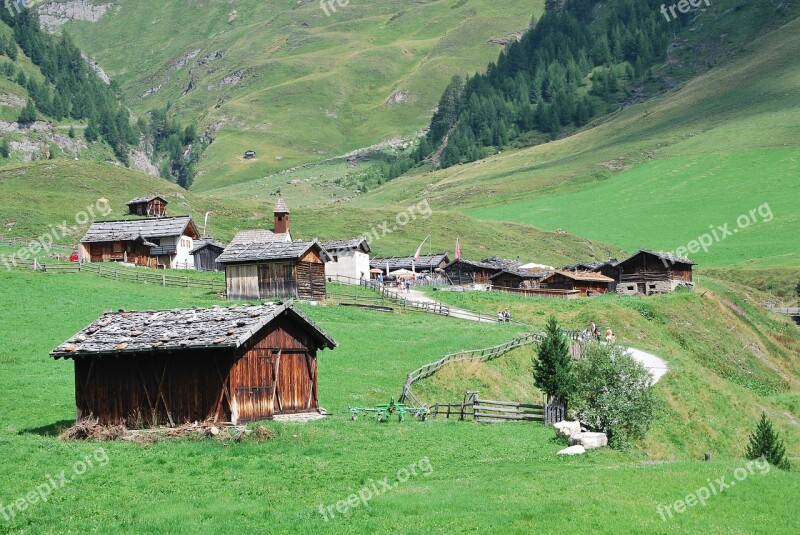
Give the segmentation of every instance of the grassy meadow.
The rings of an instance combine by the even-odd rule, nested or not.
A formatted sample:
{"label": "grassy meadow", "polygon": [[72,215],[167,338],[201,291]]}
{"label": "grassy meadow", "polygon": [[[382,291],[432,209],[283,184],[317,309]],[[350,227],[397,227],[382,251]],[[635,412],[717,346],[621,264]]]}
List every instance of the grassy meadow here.
{"label": "grassy meadow", "polygon": [[[147,446],[130,443],[60,442],[55,436],[74,419],[74,390],[71,363],[49,359],[47,352],[108,309],[145,309],[219,304],[216,296],[192,290],[115,282],[83,274],[59,275],[2,271],[0,286],[14,305],[0,308],[0,330],[7,341],[0,350],[3,396],[0,400],[0,443],[5,459],[0,468],[0,502],[8,504],[64,469],[69,476],[76,461],[103,448],[109,463],[92,468],[9,522],[0,517],[0,532],[29,533],[122,532],[216,533],[238,529],[284,533],[306,533],[557,532],[572,528],[603,532],[685,533],[709,530],[716,533],[796,533],[800,519],[783,513],[792,510],[800,492],[798,474],[759,470],[701,506],[662,521],[656,507],[671,504],[721,476],[730,479],[745,462],[741,457],[742,441],[762,408],[774,418],[796,460],[798,439],[795,421],[799,414],[796,362],[781,360],[782,351],[798,348],[798,335],[784,329],[786,323],[747,308],[747,321],[729,318],[716,297],[678,294],[645,302],[645,315],[632,300],[621,298],[575,302],[532,300],[525,303],[503,298],[513,315],[534,325],[553,311],[569,326],[603,314],[620,317],[620,337],[646,349],[662,351],[673,368],[656,388],[667,401],[667,412],[640,448],[625,452],[598,450],[576,458],[557,458],[554,453],[563,447],[546,427],[535,424],[482,425],[469,422],[437,421],[378,424],[368,418],[351,422],[346,407],[373,404],[397,395],[408,371],[449,351],[493,345],[519,334],[520,327],[481,324],[414,313],[388,314],[334,306],[303,306],[303,310],[338,340],[339,348],[319,354],[320,401],[333,415],[308,424],[266,423],[277,435],[271,441],[222,444],[214,440],[163,440]],[[766,358],[790,379],[790,387],[760,397],[717,372],[692,349],[692,344],[715,344],[719,339],[701,340],[708,328],[720,338],[730,324],[765,335]],[[450,371],[452,380],[440,385],[422,385],[421,392],[456,402],[477,372],[480,380],[515,377],[503,394],[538,397],[529,382],[529,348],[489,363],[493,377],[484,370]],[[671,324],[660,317],[680,310],[709,316],[709,322],[683,332],[688,350],[671,340]],[[392,488],[341,515],[334,509],[337,502],[387,477]],[[491,294],[447,294],[454,304],[491,309],[498,304]],[[714,450],[717,459],[710,463],[695,460],[703,450]],[[405,480],[403,468],[430,466]],[[318,508],[331,505],[336,516],[326,521]],[[769,374],[748,360],[748,365],[764,379]]]}

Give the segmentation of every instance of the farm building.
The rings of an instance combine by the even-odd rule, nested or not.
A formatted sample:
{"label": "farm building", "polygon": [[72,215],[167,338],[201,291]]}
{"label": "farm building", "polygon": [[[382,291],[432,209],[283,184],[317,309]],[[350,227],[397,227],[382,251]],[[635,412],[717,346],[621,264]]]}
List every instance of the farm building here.
{"label": "farm building", "polygon": [[504,269],[516,269],[521,265],[517,261],[502,259],[495,257],[490,257],[479,262],[463,259],[457,259],[449,263],[443,268],[449,283],[453,285],[486,284],[491,284],[491,277],[498,274]]}
{"label": "farm building", "polygon": [[551,273],[545,277],[541,279],[540,284],[544,289],[569,290],[575,290],[579,291],[581,296],[589,296],[603,294],[609,292],[614,279],[598,273],[587,271],[568,271],[560,270]]}
{"label": "farm building", "polygon": [[625,294],[642,294],[647,295],[670,292],[681,286],[693,287],[692,268],[696,263],[686,258],[674,256],[668,253],[664,253],[647,250],[641,250],[628,258],[617,263],[616,268],[618,274],[617,287],[617,292]]}
{"label": "farm building", "polygon": [[201,236],[190,216],[150,219],[125,220],[94,222],[81,241],[79,248],[79,257],[82,262],[108,262],[112,261],[127,262],[142,266],[192,269],[194,265],[190,253],[194,246],[194,241]]}
{"label": "farm building", "polygon": [[245,150],[244,157],[246,159],[251,159],[255,158],[256,154],[254,150],[247,150],[246,152]]}
{"label": "farm building", "polygon": [[502,270],[496,274],[490,277],[491,284],[495,287],[515,289],[521,289],[534,288],[538,287],[539,283],[549,272],[543,271],[531,271],[513,268],[508,267]]}
{"label": "farm building", "polygon": [[153,217],[166,217],[166,206],[169,202],[161,196],[155,195],[155,196],[139,198],[134,199],[126,203],[127,206],[131,215],[135,215]]}
{"label": "farm building", "polygon": [[370,279],[370,263],[369,254],[371,250],[366,238],[360,237],[349,240],[333,240],[325,242],[321,245],[329,254],[331,259],[325,264],[325,273],[328,278],[356,283],[362,279]]}
{"label": "farm building", "polygon": [[298,241],[288,242],[278,241],[248,242],[234,239],[216,260],[225,267],[227,293],[228,299],[256,299],[293,298],[313,300],[324,299],[326,295],[325,263],[329,258],[328,254],[317,241]]}
{"label": "farm building", "polygon": [[225,248],[225,244],[218,242],[212,238],[202,238],[194,242],[194,247],[190,252],[194,259],[194,266],[197,271],[220,271],[224,268],[216,261]]}
{"label": "farm building", "polygon": [[77,418],[93,416],[103,424],[158,425],[210,420],[238,423],[270,418],[277,414],[319,410],[317,383],[317,351],[335,347],[337,343],[318,326],[288,303],[259,305],[136,312],[109,312],[51,352],[53,359],[73,359]]}
{"label": "farm building", "polygon": [[445,253],[422,255],[415,259],[414,256],[379,258],[374,258],[370,260],[370,267],[375,269],[386,270],[388,265],[389,272],[404,269],[420,273],[432,273],[442,269],[449,263],[449,256]]}

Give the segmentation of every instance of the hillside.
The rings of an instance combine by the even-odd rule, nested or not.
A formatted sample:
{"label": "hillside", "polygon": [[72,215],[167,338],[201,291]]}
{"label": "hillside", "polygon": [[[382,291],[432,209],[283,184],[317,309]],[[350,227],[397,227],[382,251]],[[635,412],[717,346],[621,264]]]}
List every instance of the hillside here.
{"label": "hillside", "polygon": [[439,171],[406,176],[356,199],[356,206],[380,206],[424,194],[433,202],[481,219],[521,222],[598,238],[628,250],[642,246],[673,251],[709,231],[709,225],[736,227],[736,218],[766,203],[775,217],[768,223],[761,219],[739,234],[689,256],[704,265],[750,262],[771,265],[796,265],[800,257],[788,246],[800,230],[797,189],[794,184],[797,175],[800,71],[800,21],[796,20],[746,46],[731,62],[707,72],[679,89],[649,101],[627,107],[571,137],[524,150],[507,151],[484,160]]}
{"label": "hillside", "polygon": [[[196,122],[214,136],[194,186],[199,190],[250,180],[302,163],[321,160],[397,136],[410,138],[426,124],[443,88],[453,74],[477,71],[497,56],[502,44],[527,27],[533,15],[541,14],[543,2],[500,4],[486,0],[440,0],[402,4],[388,0],[354,0],[326,15],[317,1],[274,0],[269,2],[250,0],[225,3],[135,1],[112,5],[102,1],[70,0],[64,5],[95,5],[76,18],[100,18],[95,22],[73,20],[64,25],[81,48],[118,82],[126,101],[138,114],[171,102],[176,115],[183,123]],[[246,149],[255,149],[258,159],[245,162],[240,158]],[[57,11],[58,2],[39,7],[40,14]]]}
{"label": "hillside", "polygon": [[[198,225],[202,225],[205,213],[209,212],[208,233],[221,240],[229,240],[238,230],[256,228],[273,228],[272,210],[277,197],[268,195],[232,200],[187,191],[162,179],[108,164],[58,159],[0,168],[0,196],[6,200],[0,207],[0,237],[34,238],[67,220],[71,233],[60,238],[60,242],[75,245],[89,224],[75,224],[76,215],[105,198],[113,211],[101,219],[125,218],[125,203],[130,199],[148,194],[161,193],[170,200],[169,211],[170,215],[192,215]],[[356,208],[344,205],[322,208],[295,208],[291,203],[293,237],[300,238],[339,239],[371,234],[373,255],[411,255],[429,233],[431,238],[426,246],[435,252],[446,251],[452,255],[456,237],[468,235],[472,238],[462,246],[465,255],[479,256],[504,255],[561,265],[578,260],[604,259],[621,252],[616,247],[566,234],[544,231],[533,226],[479,221],[443,209],[422,199],[394,207]],[[409,206],[415,206],[416,218],[412,218]]]}

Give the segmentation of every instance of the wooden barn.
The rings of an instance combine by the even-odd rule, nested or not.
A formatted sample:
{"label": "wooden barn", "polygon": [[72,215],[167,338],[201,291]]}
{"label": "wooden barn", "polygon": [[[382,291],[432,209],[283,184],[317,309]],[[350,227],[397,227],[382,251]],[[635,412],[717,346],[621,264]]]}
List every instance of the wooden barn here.
{"label": "wooden barn", "polygon": [[317,382],[317,351],[335,347],[337,343],[318,326],[290,304],[259,305],[137,312],[109,312],[51,352],[54,359],[73,359],[74,365],[77,419],[93,416],[103,424],[118,424],[156,426],[208,420],[239,423],[271,418],[275,415],[319,410]]}
{"label": "wooden barn", "polygon": [[217,258],[221,255],[225,248],[225,244],[219,242],[211,238],[202,238],[194,242],[194,248],[188,253],[194,257],[194,269],[200,271],[220,271],[224,269],[222,265],[217,262]]}
{"label": "wooden barn", "polygon": [[124,220],[93,222],[81,242],[78,250],[81,262],[126,262],[142,266],[156,268],[160,267],[193,269],[193,258],[190,253],[194,246],[194,240],[201,236],[190,216],[149,219]]}
{"label": "wooden barn", "polygon": [[463,259],[457,259],[449,263],[443,268],[449,283],[453,285],[492,284],[491,278],[505,269],[518,269],[521,264],[517,261],[509,260],[492,257],[479,261],[474,261]]}
{"label": "wooden barn", "polygon": [[693,287],[692,266],[697,264],[687,258],[679,257],[666,253],[656,252],[648,250],[641,250],[628,258],[617,263],[616,267],[618,275],[617,292],[625,294],[640,294],[647,295],[672,292],[679,287]]}
{"label": "wooden barn", "polygon": [[385,272],[388,264],[389,272],[404,269],[418,273],[434,273],[444,268],[449,262],[449,256],[445,253],[439,253],[437,254],[421,255],[415,259],[414,256],[398,257],[374,258],[370,260],[370,267],[374,269],[379,269]]}
{"label": "wooden barn", "polygon": [[228,299],[256,299],[293,298],[309,300],[320,300],[326,297],[325,263],[329,258],[328,254],[317,241],[299,241],[287,242],[279,241],[249,242],[234,239],[216,260],[225,267],[227,294]]}
{"label": "wooden barn", "polygon": [[568,271],[560,270],[552,273],[541,279],[540,284],[544,289],[569,290],[578,290],[583,297],[603,294],[609,292],[614,281],[613,279],[602,274],[588,271]]}
{"label": "wooden barn", "polygon": [[139,198],[134,199],[126,203],[130,214],[135,215],[151,217],[166,217],[166,206],[169,202],[161,196],[155,195],[155,196]]}
{"label": "wooden barn", "polygon": [[541,280],[550,273],[546,271],[533,271],[511,268],[506,268],[489,278],[493,287],[516,289],[525,289],[538,287]]}

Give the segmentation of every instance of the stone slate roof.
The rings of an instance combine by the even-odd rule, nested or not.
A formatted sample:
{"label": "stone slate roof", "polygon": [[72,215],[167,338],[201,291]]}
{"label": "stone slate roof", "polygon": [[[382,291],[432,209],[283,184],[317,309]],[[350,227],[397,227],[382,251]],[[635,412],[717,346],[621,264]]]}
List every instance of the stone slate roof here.
{"label": "stone slate roof", "polygon": [[273,213],[289,213],[289,210],[282,197],[279,197],[279,198],[274,208]]}
{"label": "stone slate roof", "polygon": [[371,250],[367,241],[364,237],[359,237],[347,240],[330,240],[322,243],[323,248],[328,251],[347,250],[356,250],[361,249],[368,254]]}
{"label": "stone slate roof", "polygon": [[142,197],[133,199],[125,204],[130,205],[136,204],[147,203],[152,201],[156,199],[162,199],[166,205],[169,201],[163,197],[159,195],[155,195],[148,197]]}
{"label": "stone slate roof", "polygon": [[429,255],[421,255],[416,261],[413,256],[380,258],[374,258],[370,260],[370,268],[385,270],[388,261],[390,271],[394,271],[400,269],[406,269],[411,270],[413,260],[415,270],[431,270],[437,268],[441,262],[448,263],[450,259],[446,253]]}
{"label": "stone slate roof", "polygon": [[554,275],[559,274],[576,281],[606,282],[613,282],[615,280],[599,273],[588,271],[570,271],[558,270],[553,272],[542,280],[543,284],[548,279]]}
{"label": "stone slate roof", "polygon": [[497,257],[490,257],[480,261],[475,261],[464,259],[458,259],[454,260],[445,266],[445,269],[460,263],[482,269],[491,270],[516,269],[521,265],[518,261],[504,259]]}
{"label": "stone slate roof", "polygon": [[492,279],[499,277],[504,274],[509,274],[525,279],[541,279],[552,273],[551,271],[533,271],[511,268],[506,268],[489,278]]}
{"label": "stone slate roof", "polygon": [[265,326],[282,314],[290,314],[315,335],[322,347],[335,348],[336,342],[317,325],[290,304],[266,303],[262,305],[234,305],[230,307],[222,307],[130,312],[108,312],[49,353],[52,358],[72,358],[84,355],[115,355],[208,348],[238,348]]}
{"label": "stone slate roof", "polygon": [[193,244],[194,246],[188,254],[193,254],[203,248],[209,246],[217,248],[223,250],[226,246],[226,245],[211,238],[203,238],[198,240],[194,240]]}
{"label": "stone slate roof", "polygon": [[314,247],[320,248],[324,257],[328,256],[317,241],[296,241],[290,242],[268,241],[266,242],[231,242],[217,259],[217,263],[236,263],[277,260],[292,260],[300,258],[307,252]]}
{"label": "stone slate roof", "polygon": [[280,242],[289,242],[288,233],[274,233],[273,231],[265,229],[253,229],[247,230],[239,231],[229,244],[258,243],[277,241]]}
{"label": "stone slate roof", "polygon": [[190,216],[178,216],[153,219],[139,219],[93,222],[81,242],[96,242],[131,241],[141,238],[145,241],[150,238],[157,238],[179,236],[183,235],[189,226],[196,236],[197,231]]}

